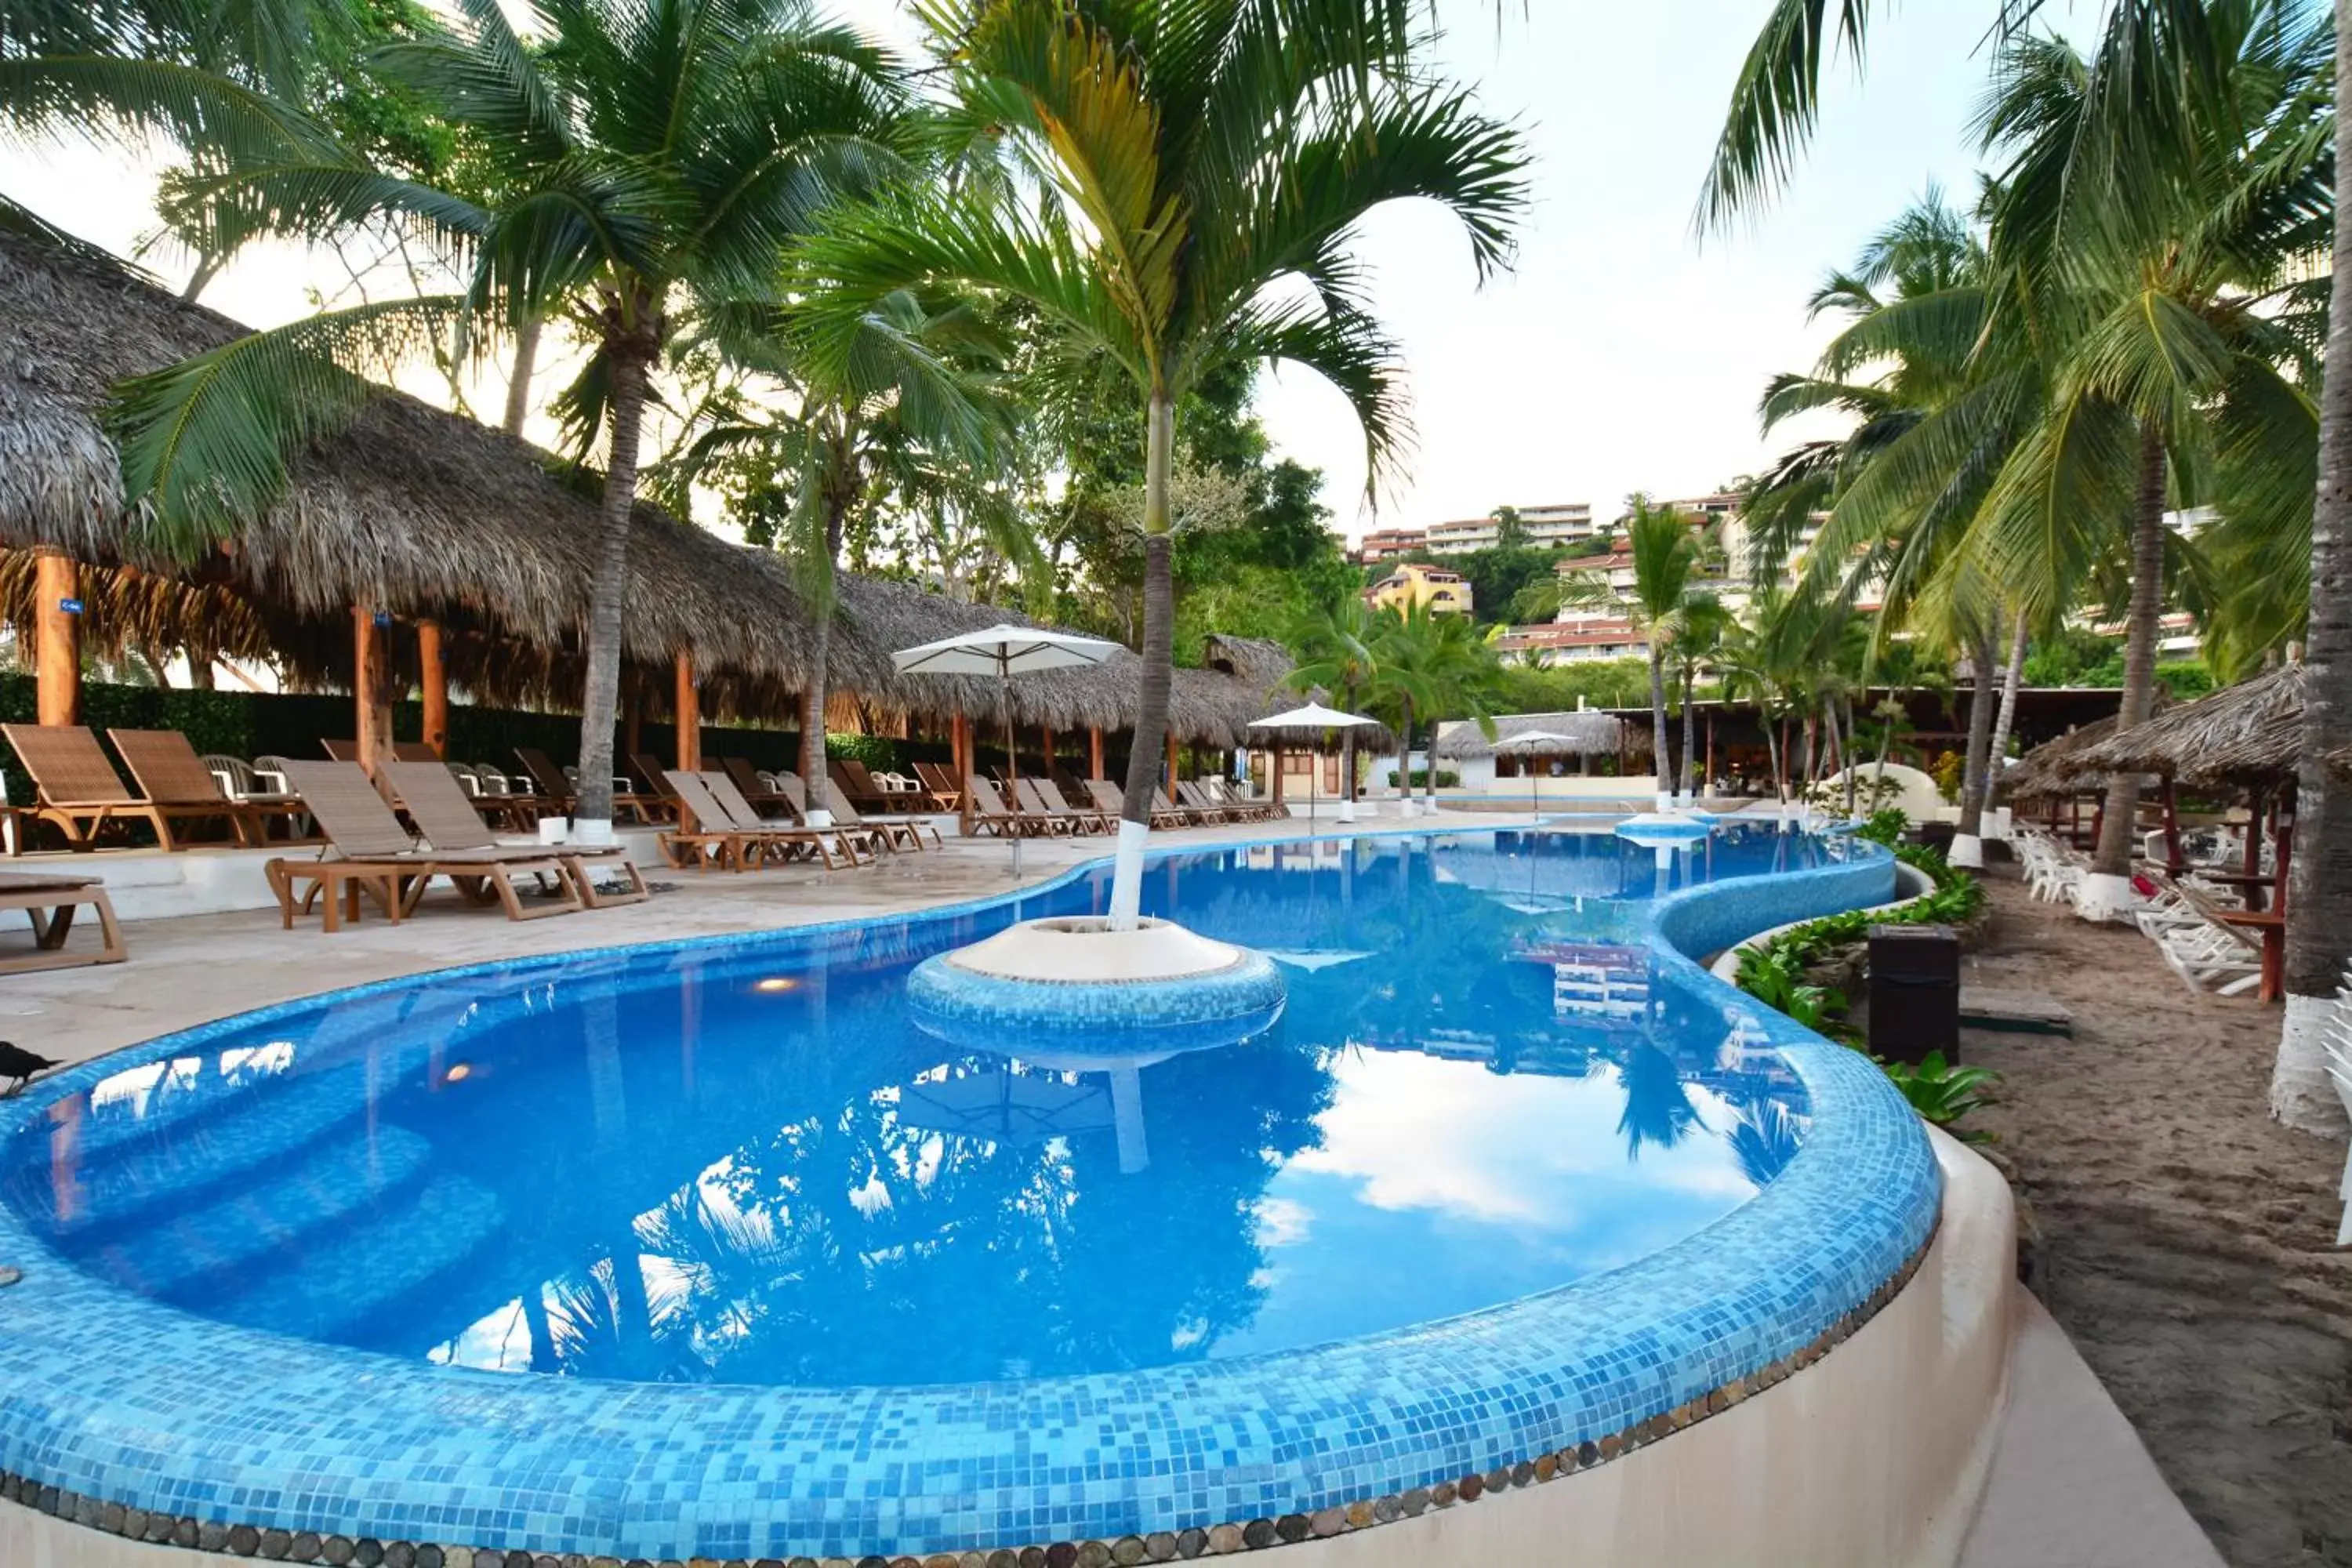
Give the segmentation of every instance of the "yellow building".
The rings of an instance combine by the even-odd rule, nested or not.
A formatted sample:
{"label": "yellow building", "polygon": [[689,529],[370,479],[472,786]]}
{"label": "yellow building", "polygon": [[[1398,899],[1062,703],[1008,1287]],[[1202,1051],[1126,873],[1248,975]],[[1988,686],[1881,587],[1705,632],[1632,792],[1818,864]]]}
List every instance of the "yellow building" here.
{"label": "yellow building", "polygon": [[1374,609],[1418,605],[1424,605],[1433,615],[1469,615],[1473,608],[1473,587],[1461,574],[1423,563],[1407,563],[1398,565],[1389,575],[1368,590],[1368,597]]}

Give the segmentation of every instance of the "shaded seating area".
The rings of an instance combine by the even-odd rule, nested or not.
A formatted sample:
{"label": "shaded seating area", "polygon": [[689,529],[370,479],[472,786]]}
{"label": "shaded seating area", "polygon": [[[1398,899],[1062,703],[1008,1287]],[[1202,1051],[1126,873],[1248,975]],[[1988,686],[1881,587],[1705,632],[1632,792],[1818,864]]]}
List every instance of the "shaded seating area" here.
{"label": "shaded seating area", "polygon": [[[438,762],[394,762],[380,765],[379,779],[432,850],[447,852],[527,847],[502,845],[453,775]],[[594,909],[643,901],[649,894],[641,874],[621,846],[585,846],[567,843],[553,847],[553,853],[584,907]],[[621,880],[608,888],[598,885],[598,871],[618,871]]]}

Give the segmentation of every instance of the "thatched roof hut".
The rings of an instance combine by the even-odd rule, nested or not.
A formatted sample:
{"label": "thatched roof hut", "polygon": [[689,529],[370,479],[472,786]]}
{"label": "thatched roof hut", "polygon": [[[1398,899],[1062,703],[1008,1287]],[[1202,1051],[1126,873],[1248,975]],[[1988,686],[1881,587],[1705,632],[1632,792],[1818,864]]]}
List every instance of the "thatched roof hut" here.
{"label": "thatched roof hut", "polygon": [[1450,760],[1472,760],[1496,755],[1497,745],[1523,734],[1542,731],[1568,736],[1570,743],[1560,748],[1561,754],[1610,755],[1648,756],[1652,741],[1648,730],[1623,721],[1610,713],[1592,709],[1564,712],[1514,715],[1496,718],[1496,739],[1490,742],[1475,723],[1465,722],[1444,726],[1435,746],[1439,757]]}
{"label": "thatched roof hut", "polygon": [[1997,787],[2011,799],[2069,795],[2105,784],[2105,773],[2082,766],[2082,753],[2115,733],[2120,715],[2112,715],[2080,726],[2027,752],[2019,762],[2000,773]]}
{"label": "thatched roof hut", "polygon": [[2305,676],[2303,666],[2293,663],[2194,701],[2176,705],[2144,722],[2084,747],[2076,754],[2076,766],[2086,772],[2158,774],[2198,785],[2272,784],[2294,774],[2301,742]]}
{"label": "thatched roof hut", "polygon": [[[452,679],[484,700],[568,706],[579,693],[595,503],[563,482],[560,459],[502,433],[385,389],[349,428],[299,455],[286,496],[221,551],[192,564],[157,550],[122,503],[119,463],[101,416],[113,385],[243,336],[239,322],[177,299],[127,269],[0,234],[0,291],[11,303],[0,328],[0,548],[58,547],[79,559],[92,614],[84,629],[101,641],[276,657],[312,684],[349,683],[352,605],[443,626]],[[737,544],[643,504],[635,510],[624,626],[625,686],[651,711],[667,710],[675,658],[691,657],[711,715],[789,720],[814,649],[811,619],[782,556]],[[1022,616],[992,606],[961,604],[908,584],[845,575],[827,662],[828,683],[883,710],[928,718],[995,712],[994,684],[976,678],[900,677],[890,650]],[[1099,667],[1022,679],[1013,686],[1015,719],[1065,729],[1130,727],[1137,684],[1132,654]],[[1231,746],[1260,703],[1269,652],[1247,647],[1248,669],[1181,671],[1171,718],[1180,740]],[[24,626],[31,617],[30,574],[20,556],[0,566],[0,611]]]}

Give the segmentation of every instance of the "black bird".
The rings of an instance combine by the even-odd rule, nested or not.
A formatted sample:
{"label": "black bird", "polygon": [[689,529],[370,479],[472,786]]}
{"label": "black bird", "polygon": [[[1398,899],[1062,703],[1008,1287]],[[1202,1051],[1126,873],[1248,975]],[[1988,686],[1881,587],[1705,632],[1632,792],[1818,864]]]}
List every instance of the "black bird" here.
{"label": "black bird", "polygon": [[41,1056],[5,1041],[0,1041],[0,1080],[14,1080],[5,1091],[0,1091],[0,1098],[10,1098],[20,1092],[36,1074],[61,1065],[60,1061]]}

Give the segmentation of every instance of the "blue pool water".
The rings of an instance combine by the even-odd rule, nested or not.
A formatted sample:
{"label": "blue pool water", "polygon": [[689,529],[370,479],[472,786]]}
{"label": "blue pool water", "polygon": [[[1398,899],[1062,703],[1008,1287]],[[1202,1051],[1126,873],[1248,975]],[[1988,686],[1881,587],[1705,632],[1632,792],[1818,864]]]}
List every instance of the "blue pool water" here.
{"label": "blue pool water", "polygon": [[1612,837],[1508,833],[1273,845],[1171,858],[1152,867],[1146,909],[1276,956],[1291,999],[1274,1027],[1240,1044],[1168,1057],[1025,1059],[1021,1040],[943,1042],[908,1019],[901,985],[915,962],[1019,919],[1101,908],[1107,872],[977,915],[472,974],[316,1005],[103,1078],[54,1105],[0,1152],[0,1195],[26,1226],[89,1274],[206,1318],[425,1362],[630,1380],[834,1386],[1109,1373],[1291,1348],[1443,1319],[1571,1282],[1659,1251],[1748,1201],[1794,1153],[1808,1123],[1806,1095],[1778,1054],[1659,964],[1642,937],[1649,900],[1696,882],[1803,868],[1836,852],[1809,839],[1736,829],[1663,855]]}

